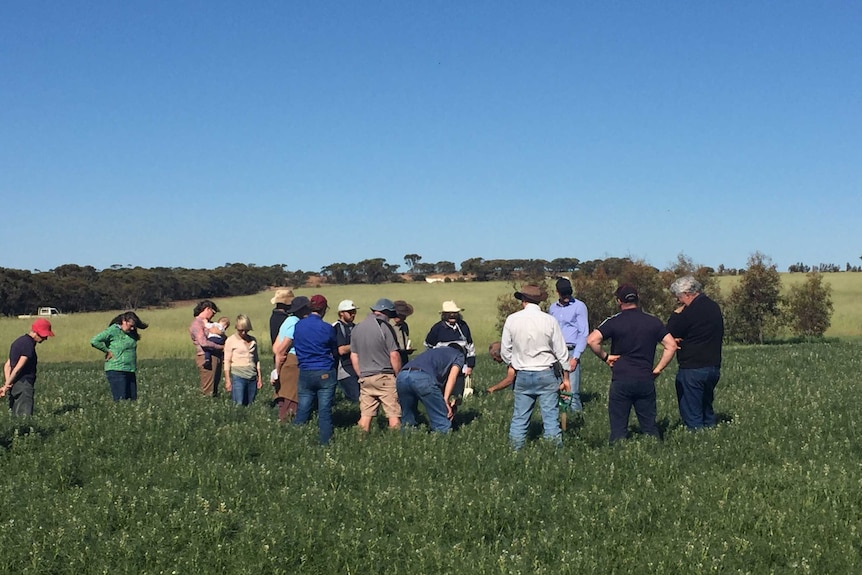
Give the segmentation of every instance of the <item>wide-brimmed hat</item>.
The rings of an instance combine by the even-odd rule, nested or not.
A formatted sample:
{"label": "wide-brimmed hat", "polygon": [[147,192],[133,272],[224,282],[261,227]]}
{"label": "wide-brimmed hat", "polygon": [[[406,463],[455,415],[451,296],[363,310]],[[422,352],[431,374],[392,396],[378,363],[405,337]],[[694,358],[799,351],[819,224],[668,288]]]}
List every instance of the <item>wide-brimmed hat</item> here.
{"label": "wide-brimmed hat", "polygon": [[283,304],[290,305],[295,297],[293,291],[290,289],[277,289],[274,296],[271,300],[271,304],[281,303]]}
{"label": "wide-brimmed hat", "polygon": [[616,298],[620,301],[626,303],[637,303],[639,298],[636,288],[630,284],[623,284],[618,287],[615,293]]}
{"label": "wide-brimmed hat", "polygon": [[442,303],[441,313],[459,313],[465,310],[461,308],[452,300],[447,300]]}
{"label": "wide-brimmed hat", "polygon": [[354,311],[358,308],[352,300],[342,300],[338,305],[337,309],[339,312],[346,311]]}
{"label": "wide-brimmed hat", "polygon": [[397,315],[405,318],[413,314],[414,310],[412,305],[403,300],[396,300],[394,303],[395,310]]}
{"label": "wide-brimmed hat", "polygon": [[31,330],[41,337],[44,338],[55,335],[52,330],[51,323],[46,319],[42,318],[38,318],[33,322],[31,326]]}
{"label": "wide-brimmed hat", "polygon": [[521,287],[521,290],[514,293],[514,297],[519,300],[528,302],[529,303],[539,304],[547,299],[547,292],[545,289],[534,284],[526,284]]}
{"label": "wide-brimmed hat", "polygon": [[289,310],[290,313],[295,314],[305,309],[310,309],[310,301],[308,297],[302,296],[296,296],[292,301]]}

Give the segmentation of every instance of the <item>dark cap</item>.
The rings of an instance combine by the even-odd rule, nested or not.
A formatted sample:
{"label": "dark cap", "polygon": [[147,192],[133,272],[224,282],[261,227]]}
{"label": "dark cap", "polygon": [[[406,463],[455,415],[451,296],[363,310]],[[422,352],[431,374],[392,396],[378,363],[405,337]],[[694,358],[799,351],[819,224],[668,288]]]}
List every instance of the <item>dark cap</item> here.
{"label": "dark cap", "polygon": [[522,285],[521,291],[515,292],[514,296],[516,299],[530,303],[539,304],[547,299],[547,293],[545,289],[533,284]]}
{"label": "dark cap", "polygon": [[638,303],[638,293],[635,287],[630,284],[623,284],[618,287],[615,293],[616,298],[620,301],[626,303]]}
{"label": "dark cap", "polygon": [[561,277],[556,280],[556,291],[562,296],[569,296],[573,294],[573,289],[570,280],[566,278]]}
{"label": "dark cap", "polygon": [[323,295],[319,294],[314,294],[310,299],[310,307],[312,311],[322,311],[328,307],[328,303],[326,299]]}
{"label": "dark cap", "polygon": [[395,309],[396,315],[405,318],[413,314],[414,310],[412,305],[403,300],[398,300],[393,303]]}
{"label": "dark cap", "polygon": [[296,314],[301,311],[310,307],[310,303],[309,299],[305,296],[298,296],[293,299],[290,306],[289,311],[292,314]]}

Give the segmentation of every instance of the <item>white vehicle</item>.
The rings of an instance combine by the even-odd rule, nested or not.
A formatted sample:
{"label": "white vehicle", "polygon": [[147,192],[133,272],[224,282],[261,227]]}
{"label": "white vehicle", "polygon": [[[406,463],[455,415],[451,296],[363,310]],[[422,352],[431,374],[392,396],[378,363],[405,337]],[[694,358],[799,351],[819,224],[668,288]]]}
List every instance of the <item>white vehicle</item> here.
{"label": "white vehicle", "polygon": [[19,315],[18,318],[25,319],[35,317],[48,317],[59,316],[63,315],[57,308],[53,307],[40,307],[36,315]]}

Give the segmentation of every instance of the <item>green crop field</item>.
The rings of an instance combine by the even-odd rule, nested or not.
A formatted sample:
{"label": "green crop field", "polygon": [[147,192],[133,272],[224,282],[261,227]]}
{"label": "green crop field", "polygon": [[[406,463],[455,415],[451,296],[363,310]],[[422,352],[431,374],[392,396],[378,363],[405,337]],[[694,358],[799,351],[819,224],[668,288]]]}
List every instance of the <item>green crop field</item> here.
{"label": "green crop field", "polygon": [[[336,430],[330,448],[317,446],[316,419],[307,428],[276,424],[267,389],[250,408],[233,407],[227,397],[201,398],[187,333],[192,305],[139,312],[151,324],[140,343],[139,401],[114,404],[101,370],[102,358],[87,342],[114,314],[79,314],[54,319],[57,336],[41,346],[35,417],[17,420],[0,408],[0,574],[166,573],[590,573],[857,573],[862,559],[862,442],[856,397],[862,368],[861,274],[829,274],[836,303],[832,343],[727,347],[715,406],[722,423],[714,430],[692,434],[680,428],[671,369],[659,379],[659,419],[665,440],[660,443],[638,437],[612,448],[607,445],[608,369],[588,352],[583,365],[584,420],[568,430],[559,451],[537,438],[516,454],[507,447],[512,392],[468,398],[449,436],[375,429],[364,439],[354,430],[359,410],[343,401],[336,405]],[[482,348],[495,338],[495,296],[512,291],[508,284],[343,286],[321,290],[333,305],[347,296],[365,309],[380,296],[411,301],[418,311],[409,321],[418,346],[445,298],[457,301],[473,329],[479,353],[474,385],[482,390],[503,376],[503,368],[491,362]],[[225,315],[249,314],[262,341],[268,338],[269,294],[219,301]],[[0,319],[0,357],[30,321]],[[541,424],[535,419],[531,437],[541,436]]]}
{"label": "green crop field", "polygon": [[[585,420],[565,433],[563,448],[557,450],[537,439],[515,454],[506,446],[511,392],[468,398],[450,435],[390,432],[376,426],[364,440],[355,432],[356,408],[343,402],[337,405],[335,434],[330,448],[318,447],[316,427],[279,426],[265,397],[247,409],[232,406],[224,396],[209,400],[198,395],[196,370],[189,359],[144,360],[140,368],[140,401],[114,404],[97,363],[47,363],[40,369],[34,418],[16,420],[0,414],[0,491],[0,572],[20,574],[173,573],[377,573],[381,574],[450,573],[857,573],[862,560],[862,446],[856,397],[862,361],[858,342],[729,348],[715,404],[722,423],[710,432],[690,433],[680,429],[670,372],[659,378],[659,419],[666,439],[661,443],[638,437],[613,447],[606,446],[608,370],[591,355],[584,362]],[[483,389],[504,373],[483,354],[476,369],[476,386]]]}

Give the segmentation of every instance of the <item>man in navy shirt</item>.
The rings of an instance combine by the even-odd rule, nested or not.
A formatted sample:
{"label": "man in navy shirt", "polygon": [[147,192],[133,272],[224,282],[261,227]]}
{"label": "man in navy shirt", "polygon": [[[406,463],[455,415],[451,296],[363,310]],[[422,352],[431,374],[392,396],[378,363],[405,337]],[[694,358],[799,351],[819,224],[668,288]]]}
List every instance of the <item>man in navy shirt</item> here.
{"label": "man in navy shirt", "polygon": [[423,404],[427,412],[431,429],[436,432],[447,433],[451,428],[451,420],[453,416],[451,397],[457,379],[466,362],[466,352],[458,343],[453,343],[448,346],[430,349],[408,362],[397,375],[396,384],[398,398],[402,411],[402,423],[406,426],[417,426],[417,409],[419,401]]}
{"label": "man in navy shirt", "polygon": [[5,383],[0,389],[0,398],[9,393],[9,406],[13,415],[32,415],[34,404],[34,386],[36,378],[38,358],[36,351],[36,345],[45,341],[49,337],[54,336],[50,322],[43,318],[38,318],[33,323],[29,332],[16,339],[10,347],[9,359],[4,363],[4,373]]}
{"label": "man in navy shirt", "polygon": [[[610,429],[610,444],[627,437],[629,414],[633,406],[637,416],[642,433],[660,438],[656,420],[656,402],[655,379],[672,359],[677,348],[675,340],[659,319],[642,311],[638,306],[639,297],[635,287],[625,283],[616,290],[615,296],[621,311],[606,320],[587,337],[587,344],[596,355],[613,369],[608,402]],[[657,343],[664,348],[659,362],[653,367]],[[611,353],[602,351],[601,342],[606,339],[611,339]]]}
{"label": "man in navy shirt", "polygon": [[332,405],[337,381],[334,358],[338,356],[335,328],[322,320],[328,308],[328,302],[324,296],[317,294],[310,298],[311,313],[295,325],[293,343],[296,353],[299,369],[298,394],[298,406],[294,424],[301,425],[308,421],[316,398],[318,403],[319,417],[319,436],[320,444],[327,445],[332,435]]}

